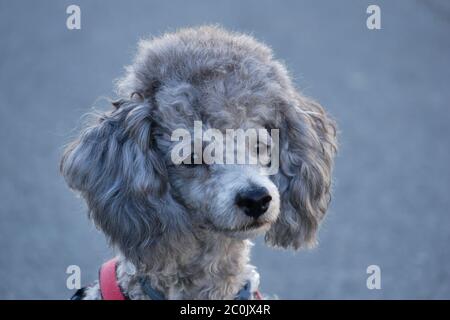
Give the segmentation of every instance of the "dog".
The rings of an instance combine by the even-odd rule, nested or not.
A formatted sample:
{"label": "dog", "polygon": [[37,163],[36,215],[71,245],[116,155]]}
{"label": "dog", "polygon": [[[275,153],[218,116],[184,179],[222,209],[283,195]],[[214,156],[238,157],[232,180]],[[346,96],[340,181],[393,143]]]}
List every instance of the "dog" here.
{"label": "dog", "polygon": [[[248,262],[253,238],[261,234],[269,246],[289,249],[310,248],[316,244],[316,234],[330,201],[333,162],[337,149],[336,126],[334,121],[317,102],[302,95],[294,86],[285,66],[275,59],[270,48],[248,35],[230,32],[216,26],[202,26],[194,28],[187,28],[139,43],[137,56],[117,83],[118,99],[108,111],[94,115],[93,120],[65,150],[60,165],[61,172],[70,188],[80,194],[87,204],[89,216],[104,234],[118,255],[114,263],[114,277],[123,296],[128,299],[235,299],[245,291],[247,300],[256,298],[260,278],[255,267]],[[177,128],[193,133],[194,121],[200,121],[204,129],[213,128],[219,133],[231,129],[256,129],[268,133],[275,129],[279,132],[279,168],[275,175],[264,174],[265,163],[247,164],[174,162],[171,156],[176,143],[171,137]],[[106,297],[98,281],[76,292],[73,299],[101,299]],[[193,153],[186,158],[194,159],[197,155]]]}

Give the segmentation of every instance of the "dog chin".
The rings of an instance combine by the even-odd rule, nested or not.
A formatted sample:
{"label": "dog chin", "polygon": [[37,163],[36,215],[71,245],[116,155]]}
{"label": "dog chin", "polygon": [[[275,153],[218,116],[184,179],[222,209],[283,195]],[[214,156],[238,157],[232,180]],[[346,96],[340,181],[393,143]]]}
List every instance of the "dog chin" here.
{"label": "dog chin", "polygon": [[229,237],[239,239],[245,239],[254,238],[268,231],[272,223],[266,222],[263,223],[255,224],[254,225],[238,227],[234,228],[218,228],[218,230],[217,231]]}

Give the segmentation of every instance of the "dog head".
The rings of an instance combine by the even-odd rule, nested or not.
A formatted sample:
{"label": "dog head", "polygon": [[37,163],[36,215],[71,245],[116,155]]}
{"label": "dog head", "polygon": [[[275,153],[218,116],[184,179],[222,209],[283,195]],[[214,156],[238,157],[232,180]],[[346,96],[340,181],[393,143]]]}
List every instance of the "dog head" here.
{"label": "dog head", "polygon": [[[274,246],[298,248],[313,244],[318,226],[327,209],[330,196],[331,172],[336,146],[335,125],[320,105],[304,97],[295,90],[284,66],[274,59],[270,49],[249,36],[231,33],[215,27],[202,27],[194,29],[186,29],[154,39],[141,42],[136,59],[118,83],[118,94],[124,98],[116,102],[112,110],[97,116],[93,124],[84,129],[79,138],[67,147],[61,162],[61,170],[70,187],[80,192],[87,202],[91,217],[102,230],[128,257],[137,259],[148,247],[165,240],[171,241],[199,228],[231,237],[246,238],[265,233],[266,242]],[[256,140],[246,137],[239,144],[237,134],[229,138],[229,132],[256,130]],[[244,164],[235,160],[243,153],[235,147],[244,147]],[[269,161],[258,155],[266,148],[270,153]],[[227,161],[227,156],[234,157],[234,162]],[[207,161],[211,156],[217,161]]]}

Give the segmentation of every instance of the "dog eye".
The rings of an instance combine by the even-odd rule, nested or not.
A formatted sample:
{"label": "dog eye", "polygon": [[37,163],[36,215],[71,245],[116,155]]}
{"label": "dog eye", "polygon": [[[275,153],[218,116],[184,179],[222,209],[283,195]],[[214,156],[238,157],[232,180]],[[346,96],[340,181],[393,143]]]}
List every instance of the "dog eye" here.
{"label": "dog eye", "polygon": [[261,142],[259,142],[255,144],[253,149],[255,153],[255,154],[259,156],[264,150],[265,153],[268,147],[267,145]]}
{"label": "dog eye", "polygon": [[271,153],[270,146],[262,142],[257,142],[259,143],[255,144],[253,149],[260,162],[265,166],[271,167]]}

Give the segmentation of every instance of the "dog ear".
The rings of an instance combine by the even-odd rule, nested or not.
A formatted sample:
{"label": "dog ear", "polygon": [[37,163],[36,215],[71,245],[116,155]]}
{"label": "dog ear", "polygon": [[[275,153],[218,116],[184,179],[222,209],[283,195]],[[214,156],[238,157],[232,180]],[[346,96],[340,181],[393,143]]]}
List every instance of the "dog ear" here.
{"label": "dog ear", "polygon": [[170,195],[166,167],[159,154],[155,139],[153,139],[152,106],[150,102],[145,100],[138,101],[120,100],[114,104],[115,110],[96,117],[96,122],[83,130],[78,139],[67,147],[61,160],[60,169],[66,181],[71,188],[81,193],[87,203],[90,216],[96,224],[107,236],[112,244],[118,247],[131,260],[138,261],[142,259],[145,250],[165,237],[174,236],[184,225],[183,211]]}
{"label": "dog ear", "polygon": [[283,104],[281,109],[282,117],[282,123],[280,131],[280,169],[274,180],[279,189],[281,200],[280,214],[276,222],[266,234],[266,243],[273,246],[297,249],[301,247],[310,247],[316,244],[315,236],[318,226],[325,214],[329,203],[330,197],[331,174],[334,156],[336,152],[336,130],[334,122],[329,118],[322,107],[317,103],[296,94],[293,99]]}

